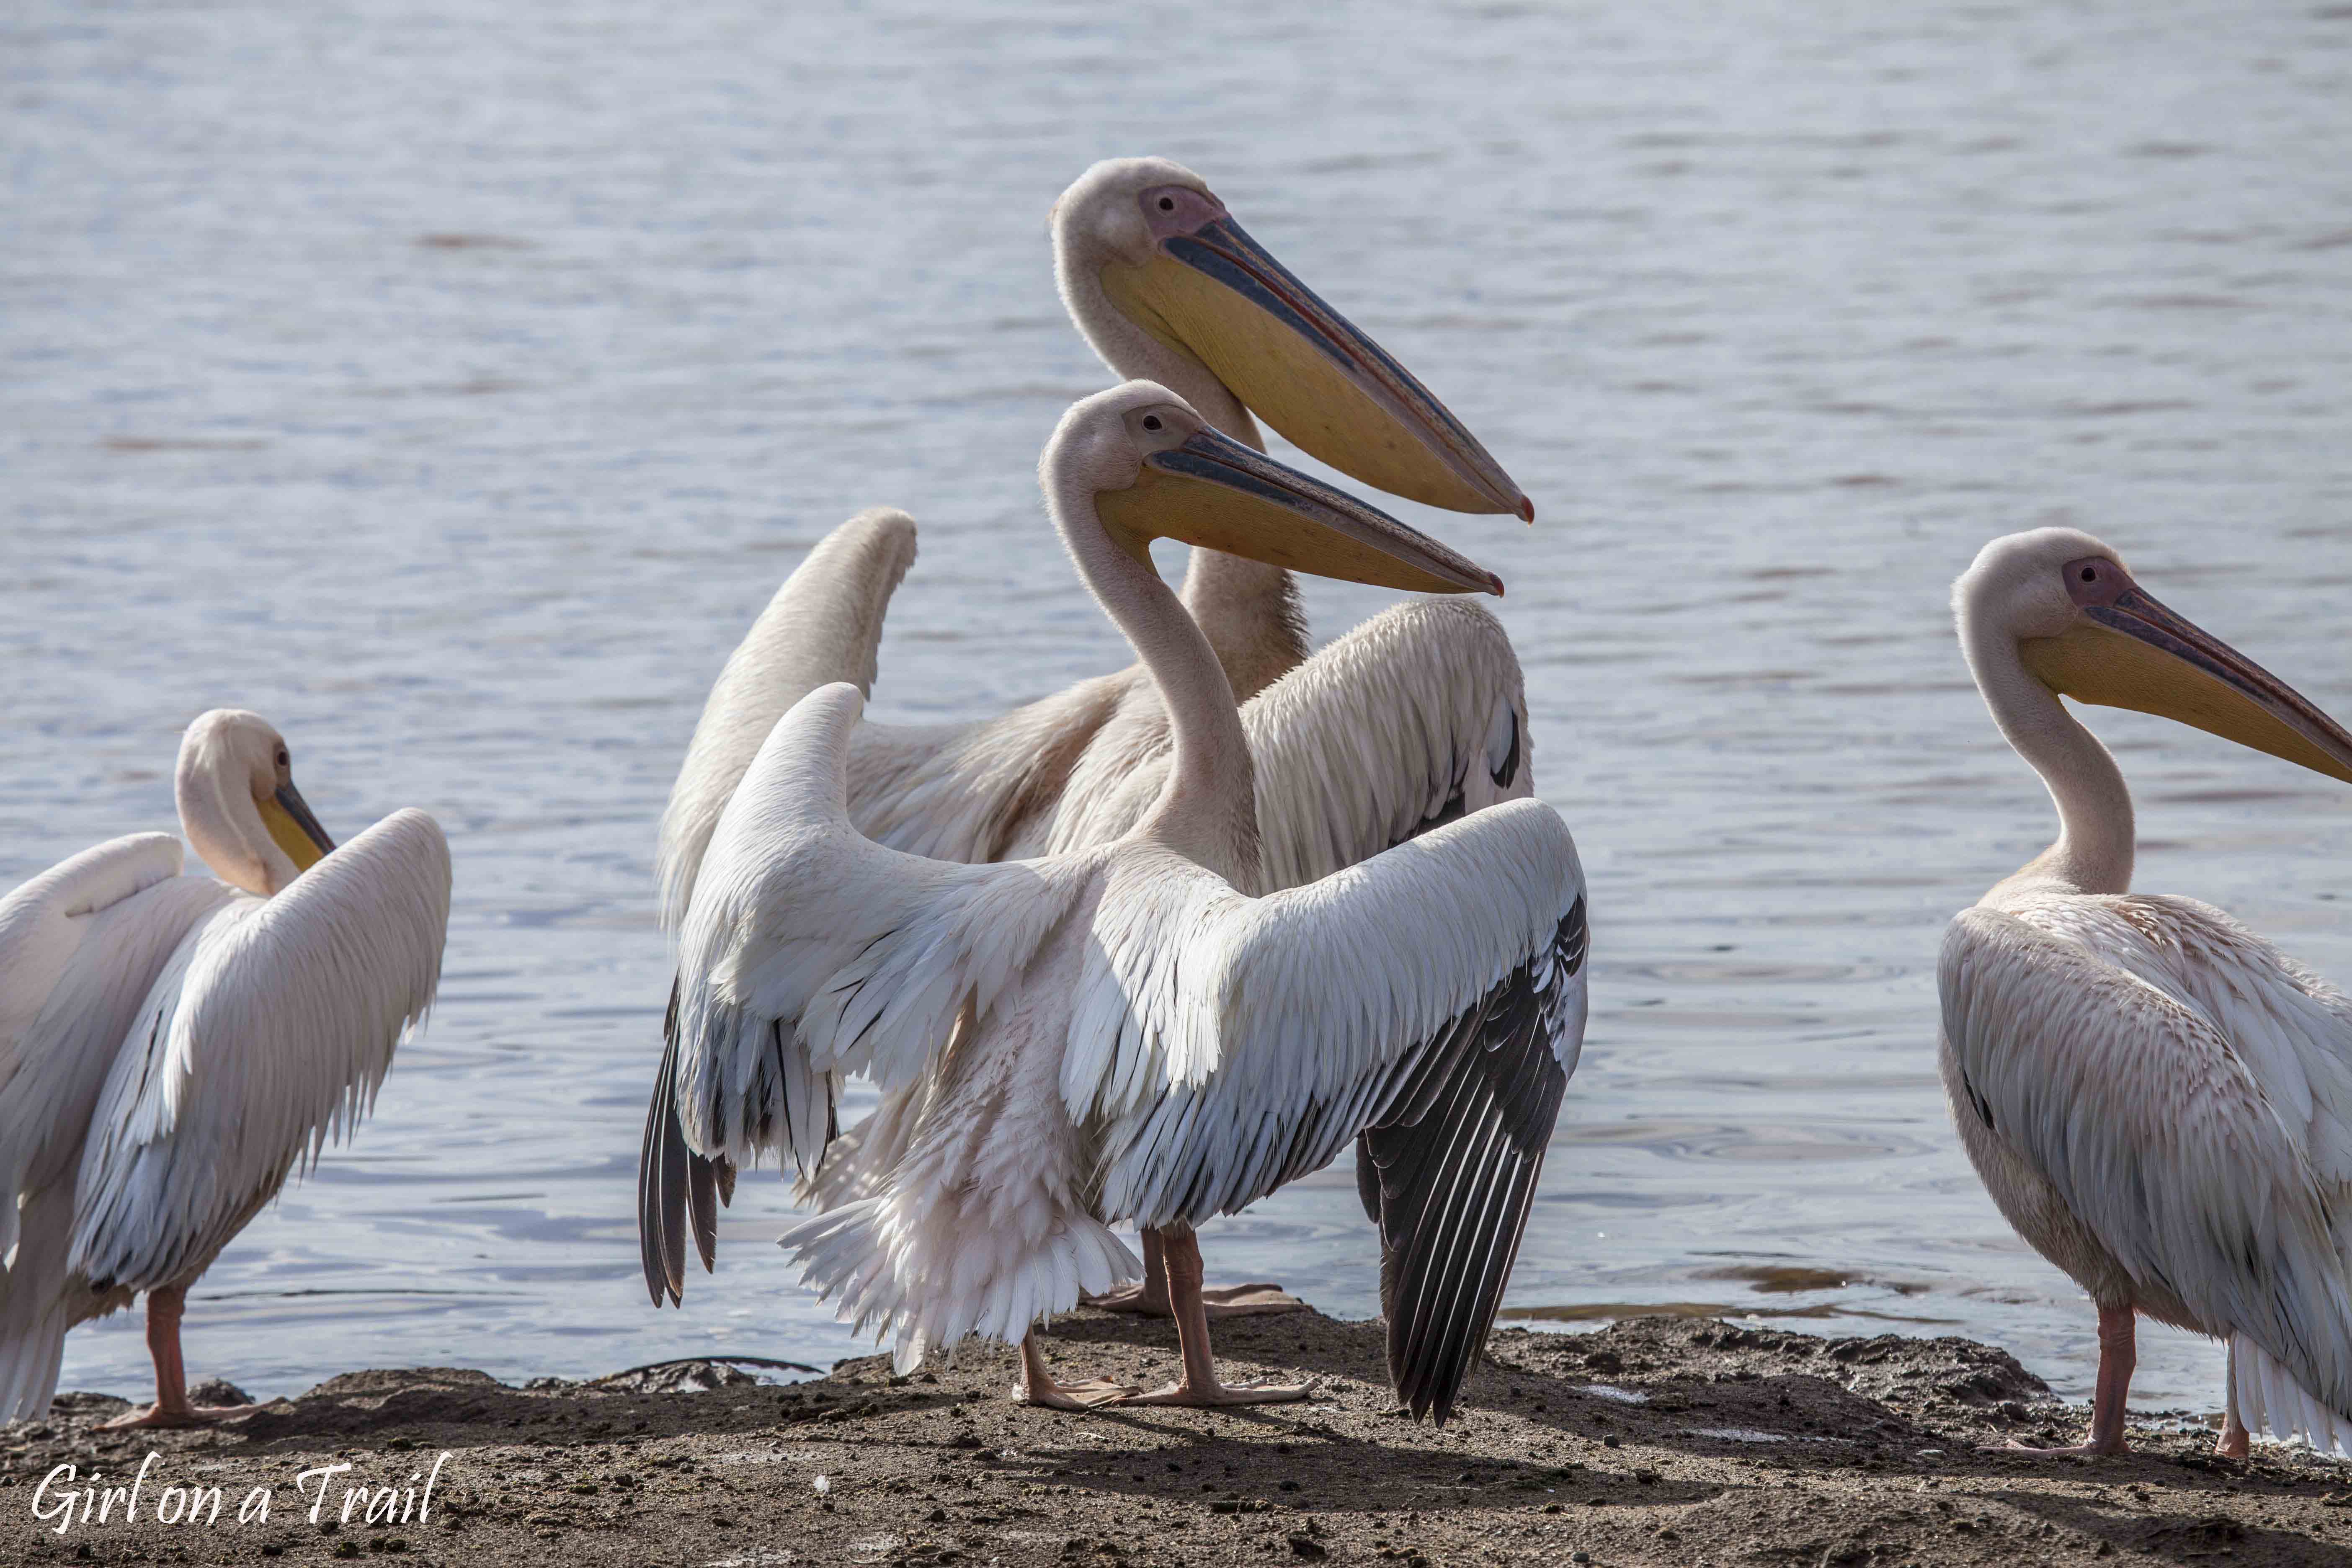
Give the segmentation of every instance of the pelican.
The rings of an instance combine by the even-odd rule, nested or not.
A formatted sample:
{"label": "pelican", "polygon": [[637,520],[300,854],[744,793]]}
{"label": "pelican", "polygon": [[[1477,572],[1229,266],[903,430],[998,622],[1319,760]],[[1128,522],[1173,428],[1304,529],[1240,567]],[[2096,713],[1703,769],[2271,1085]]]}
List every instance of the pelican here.
{"label": "pelican", "polygon": [[2135,847],[2132,804],[2116,763],[2059,697],[2165,715],[2335,778],[2352,783],[2352,737],[2289,687],[2151,597],[2105,543],[2074,530],[2051,528],[1999,539],[1985,548],[1954,591],[1958,634],[1979,690],[2002,734],[2045,782],[2061,822],[2057,842],[1953,921],[1940,951],[1941,1071],[1962,1143],[2001,1213],[2030,1244],[2078,1283],[2097,1306],[2100,1354],[2089,1440],[2073,1453],[2122,1453],[2137,1313],[2226,1341],[2230,1349],[2221,1453],[2242,1458],[2252,1428],[2306,1437],[2325,1450],[2352,1432],[2352,1000],[2221,910],[2189,898],[2130,892]]}
{"label": "pelican", "polygon": [[[781,1240],[845,1319],[892,1339],[900,1369],[974,1331],[1022,1345],[1019,1400],[1063,1409],[1108,1401],[1219,1405],[1302,1397],[1304,1384],[1225,1384],[1216,1376],[1192,1227],[1322,1166],[1361,1132],[1369,1148],[1359,1183],[1380,1224],[1391,1376],[1411,1410],[1445,1419],[1506,1285],[1585,1018],[1585,898],[1572,840],[1549,807],[1524,799],[1464,816],[1305,886],[1257,897],[1260,820],[1250,741],[1209,640],[1150,565],[1149,542],[1161,537],[1377,585],[1438,593],[1501,592],[1501,582],[1433,540],[1220,434],[1168,389],[1138,381],[1081,401],[1061,420],[1040,465],[1049,510],[1081,575],[1160,689],[1174,758],[1139,821],[1110,842],[1000,864],[954,863],[889,849],[859,834],[847,806],[861,693],[846,681],[818,688],[776,723],[718,820],[684,928],[673,1044],[654,1098],[696,1152],[740,1163],[775,1148],[806,1170],[824,1150],[834,1074],[865,1072],[916,1107],[900,1152],[867,1194],[797,1224]],[[1150,1394],[1048,1375],[1031,1327],[1139,1267],[1108,1226],[1126,1220],[1160,1230],[1182,1363],[1177,1381]]]}
{"label": "pelican", "polygon": [[157,1399],[112,1426],[188,1426],[236,1412],[190,1404],[178,1334],[187,1289],[300,1164],[306,1169],[368,1112],[400,1038],[423,1018],[437,984],[451,887],[446,843],[431,816],[402,809],[338,849],[296,789],[285,740],[253,712],[217,709],[193,721],[179,751],[174,788],[183,833],[219,879],[184,875],[181,841],[162,832],[121,837],[69,858],[0,900],[0,1419],[41,1415],[54,1395],[67,1331],[144,1294]]}
{"label": "pelican", "polygon": [[[1452,510],[1533,516],[1532,504],[1464,426],[1386,353],[1326,304],[1244,231],[1195,173],[1161,158],[1097,163],[1056,200],[1051,219],[1058,286],[1071,319],[1114,372],[1166,385],[1227,437],[1262,447],[1252,410],[1319,459],[1387,491]],[[1256,761],[1262,845],[1256,892],[1301,884],[1379,852],[1429,824],[1533,793],[1521,671],[1501,626],[1475,605],[1423,601],[1394,606],[1309,658],[1288,561],[1268,562],[1204,546],[1193,550],[1181,597],[1239,698]],[[934,858],[983,862],[1108,843],[1140,819],[1170,763],[1171,729],[1159,689],[1139,665],[979,723],[913,728],[859,723],[851,746],[851,818],[875,841]],[[887,603],[915,556],[914,523],[904,512],[877,508],[835,530],[777,592],[713,686],[662,821],[658,866],[665,930],[678,931],[714,825],[774,722],[799,697],[832,679],[870,691]],[[706,1268],[715,1262],[716,1205],[731,1196],[733,1170],[670,1153],[679,1134],[649,1119],[641,1171],[641,1240],[646,1284],[656,1305],[681,1299],[688,1228]],[[906,1108],[889,1101],[844,1140],[803,1194],[826,1205],[859,1193],[898,1148]],[[1298,1309],[1302,1303],[1265,1283],[1209,1289],[1212,1314]],[[1144,1283],[1097,1304],[1165,1314],[1157,1237],[1146,1231]]]}

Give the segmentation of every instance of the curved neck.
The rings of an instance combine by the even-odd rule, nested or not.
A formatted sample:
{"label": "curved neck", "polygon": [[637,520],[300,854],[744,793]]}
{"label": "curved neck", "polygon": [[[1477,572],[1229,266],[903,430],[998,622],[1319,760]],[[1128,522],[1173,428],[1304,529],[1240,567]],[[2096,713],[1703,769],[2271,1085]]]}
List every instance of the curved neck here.
{"label": "curved neck", "polygon": [[1996,628],[1973,625],[1964,616],[1960,639],[1980,692],[2007,741],[2042,779],[2060,816],[2061,835],[2047,850],[1991,889],[1981,902],[1991,904],[2005,895],[2035,891],[2118,893],[2128,892],[2134,865],[2135,828],[2132,803],[2120,770],[2104,745],[2065,710],[2058,696],[2025,668],[2013,636]]}
{"label": "curved neck", "polygon": [[[1307,653],[1305,621],[1296,584],[1285,569],[1196,547],[1192,550],[1181,603],[1203,633],[1239,700],[1245,700],[1301,662]],[[1124,380],[1152,380],[1176,393],[1218,430],[1262,451],[1265,443],[1247,408],[1200,359],[1165,344],[1119,311],[1102,289],[1098,272],[1081,265],[1062,268],[1062,294],[1072,321],[1106,364]]]}
{"label": "curved neck", "polygon": [[1255,887],[1259,870],[1253,766],[1232,689],[1205,636],[1155,571],[1115,542],[1102,527],[1091,494],[1074,485],[1049,492],[1049,509],[1085,583],[1129,642],[1159,689],[1171,724],[1174,759],[1160,796],[1137,829],[1241,887]]}
{"label": "curved neck", "polygon": [[256,897],[269,898],[298,876],[299,870],[271,838],[254,802],[242,770],[225,771],[184,758],[175,779],[175,800],[184,835],[205,864],[221,879]]}

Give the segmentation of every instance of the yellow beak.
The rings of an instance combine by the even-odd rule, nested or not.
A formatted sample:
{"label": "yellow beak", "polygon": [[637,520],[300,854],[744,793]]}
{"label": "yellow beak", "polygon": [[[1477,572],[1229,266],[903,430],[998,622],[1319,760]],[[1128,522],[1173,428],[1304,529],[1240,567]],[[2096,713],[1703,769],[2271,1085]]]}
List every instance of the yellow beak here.
{"label": "yellow beak", "polygon": [[2352,736],[2305,698],[2243,656],[2130,584],[2108,604],[2084,605],[2080,621],[2058,637],[2021,640],[2019,650],[2029,668],[2052,689],[2082,701],[2148,712],[2175,720],[2339,780],[2352,784]]}
{"label": "yellow beak", "polygon": [[1162,537],[1296,571],[1410,592],[1503,594],[1501,580],[1443,544],[1358,500],[1307,477],[1213,429],[1202,428],[1177,447],[1148,456],[1133,487],[1096,495],[1097,514],[1106,529],[1147,564],[1150,541]]}
{"label": "yellow beak", "polygon": [[259,803],[259,811],[270,837],[299,870],[307,870],[336,847],[292,783],[278,787],[272,796]]}
{"label": "yellow beak", "polygon": [[1297,279],[1225,214],[1191,231],[1164,236],[1144,265],[1112,262],[1101,273],[1106,293],[1123,312],[1168,346],[1200,361],[1245,405],[1294,444],[1365,484],[1433,506],[1472,513],[1513,513],[1533,522],[1533,505],[1470,432],[1403,367]]}

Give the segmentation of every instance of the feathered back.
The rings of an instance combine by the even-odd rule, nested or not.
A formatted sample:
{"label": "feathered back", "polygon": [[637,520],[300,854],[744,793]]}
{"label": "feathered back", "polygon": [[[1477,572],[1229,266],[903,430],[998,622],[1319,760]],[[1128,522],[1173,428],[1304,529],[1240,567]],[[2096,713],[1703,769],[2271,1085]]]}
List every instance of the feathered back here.
{"label": "feathered back", "polygon": [[2352,1417],[2352,1170],[2346,1117],[2352,1105],[2352,1004],[2217,910],[2180,898],[2064,895],[1963,911],[1947,931],[1938,972],[1946,1044],[1958,1072],[1954,1115],[1975,1117],[2055,1191],[2074,1217],[2135,1281],[2176,1299],[2207,1331],[2248,1337],[2331,1410]]}
{"label": "feathered back", "polygon": [[[1375,855],[1434,825],[1534,792],[1522,673],[1503,627],[1484,606],[1467,600],[1431,598],[1393,606],[1337,639],[1242,706],[1241,718],[1253,757],[1261,862],[1258,893],[1303,885]],[[1152,807],[1172,763],[1164,718],[1154,707],[1152,727],[1129,737],[1145,754],[1090,757],[1061,805],[1049,842],[1055,854],[1109,841],[1131,828]]]}
{"label": "feathered back", "polygon": [[1433,822],[1534,794],[1521,668],[1502,626],[1485,606],[1465,599],[1429,599],[1376,617],[1338,640],[1244,708],[1243,717],[1255,761],[1264,879],[1268,889],[1303,886],[1401,843]]}

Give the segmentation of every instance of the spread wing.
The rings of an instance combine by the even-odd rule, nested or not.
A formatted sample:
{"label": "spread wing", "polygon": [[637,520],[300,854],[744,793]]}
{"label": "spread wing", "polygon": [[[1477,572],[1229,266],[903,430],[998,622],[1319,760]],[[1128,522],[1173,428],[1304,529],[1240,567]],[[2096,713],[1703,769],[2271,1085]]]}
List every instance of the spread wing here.
{"label": "spread wing", "polygon": [[[1244,705],[1241,716],[1253,752],[1261,847],[1260,891],[1301,885],[1370,857],[1417,834],[1533,790],[1523,679],[1507,634],[1486,609],[1463,599],[1430,598],[1392,605],[1328,646]],[[1041,735],[1014,752],[1045,755],[1074,735],[1084,748],[1066,783],[1050,768],[1059,796],[1047,845],[1056,854],[1105,845],[1134,826],[1159,797],[1172,759],[1156,691],[1147,685],[1120,698],[1118,718],[1064,715],[1057,742]],[[874,1118],[832,1151],[821,1173],[797,1194],[824,1208],[870,1186],[898,1144],[876,1134],[908,1120],[888,1098]],[[999,837],[989,832],[952,830],[942,816],[928,843],[915,839],[901,815],[859,814],[854,784],[853,812],[866,834],[946,858],[988,858]],[[1006,725],[1055,715],[1047,703],[1003,720]],[[983,792],[964,808],[976,811],[1007,791]],[[911,792],[899,794],[894,814],[919,804]],[[1090,696],[1092,682],[1064,695],[1072,703]]]}
{"label": "spread wing", "polygon": [[916,525],[903,511],[879,507],[857,514],[821,541],[776,593],[726,664],[708,698],[660,825],[656,869],[664,929],[675,931],[683,921],[709,839],[723,810],[778,718],[817,685],[842,679],[869,690],[877,672],[877,651],[890,598],[916,556]]}
{"label": "spread wing", "polygon": [[180,942],[142,1003],[99,1098],[78,1179],[70,1266],[98,1286],[145,1289],[173,1283],[207,1262],[274,1193],[290,1167],[347,1134],[371,1105],[400,1038],[425,1016],[437,984],[450,897],[449,853],[438,826],[423,812],[401,810],[335,850],[269,900],[239,897],[215,910]]}
{"label": "spread wing", "polygon": [[[2063,917],[2037,909],[2030,919],[1981,908],[1962,912],[1947,932],[1938,970],[1945,1032],[1973,1112],[2049,1182],[2078,1218],[2135,1278],[2168,1289],[2204,1321],[2244,1335],[2335,1413],[2352,1414],[2352,1302],[2346,1261],[2352,1203],[2342,1163],[2345,1131],[2333,1110],[2315,1123],[2313,1106],[2342,1105],[2352,1022],[2342,999],[2282,962],[2245,951],[2203,1000],[2168,980],[2158,950],[2181,942],[2162,900],[2068,900],[2085,908]],[[2307,1035],[2315,1025],[2321,1037],[2298,1048],[2277,1043],[2282,1028]],[[2085,921],[2105,927],[2095,946],[2080,940]],[[2045,916],[2075,934],[2042,929]]]}
{"label": "spread wing", "polygon": [[[659,826],[657,859],[663,926],[673,932],[683,926],[711,834],[777,720],[819,685],[844,680],[868,693],[877,674],[877,653],[889,604],[916,554],[916,525],[902,510],[874,507],[827,534],[781,586],[725,665],[706,702]],[[923,726],[858,725],[850,744],[846,788],[849,813],[861,833],[875,842],[935,859],[978,862],[1002,858],[1039,820],[1051,817],[1087,744],[1137,683],[1131,672],[1084,682],[984,722]]]}
{"label": "spread wing", "polygon": [[1251,900],[1173,857],[1129,861],[1097,907],[1094,950],[1076,1005],[1061,1085],[1070,1112],[1101,1139],[1100,1202],[1104,1215],[1159,1226],[1232,1212],[1328,1163],[1360,1132],[1372,1131],[1393,1377],[1414,1410],[1445,1417],[1499,1304],[1565,1084],[1577,1061],[1585,1014],[1583,882],[1570,836],[1548,805],[1510,802],[1438,828],[1307,886]]}
{"label": "spread wing", "polygon": [[1357,1175],[1367,1215],[1380,1226],[1382,1238],[1381,1296],[1392,1382],[1416,1419],[1433,1405],[1441,1424],[1493,1321],[1531,1209],[1544,1156],[1581,1038],[1586,1002],[1584,963],[1590,938],[1582,899],[1560,921],[1550,951],[1532,958],[1457,1017],[1387,1110],[1359,1139]]}
{"label": "spread wing", "polygon": [[1068,909],[1088,869],[1083,859],[969,866],[924,858],[874,844],[852,826],[845,803],[850,742],[863,700],[853,686],[837,683],[814,691],[776,723],[714,829],[682,935],[678,987],[648,1121],[640,1179],[641,1244],[650,1292],[677,1300],[687,1234],[711,1232],[721,1173],[775,1152],[813,1171],[831,1134],[832,1078],[866,1071],[887,1088],[914,1079],[966,1005],[985,1009]]}

